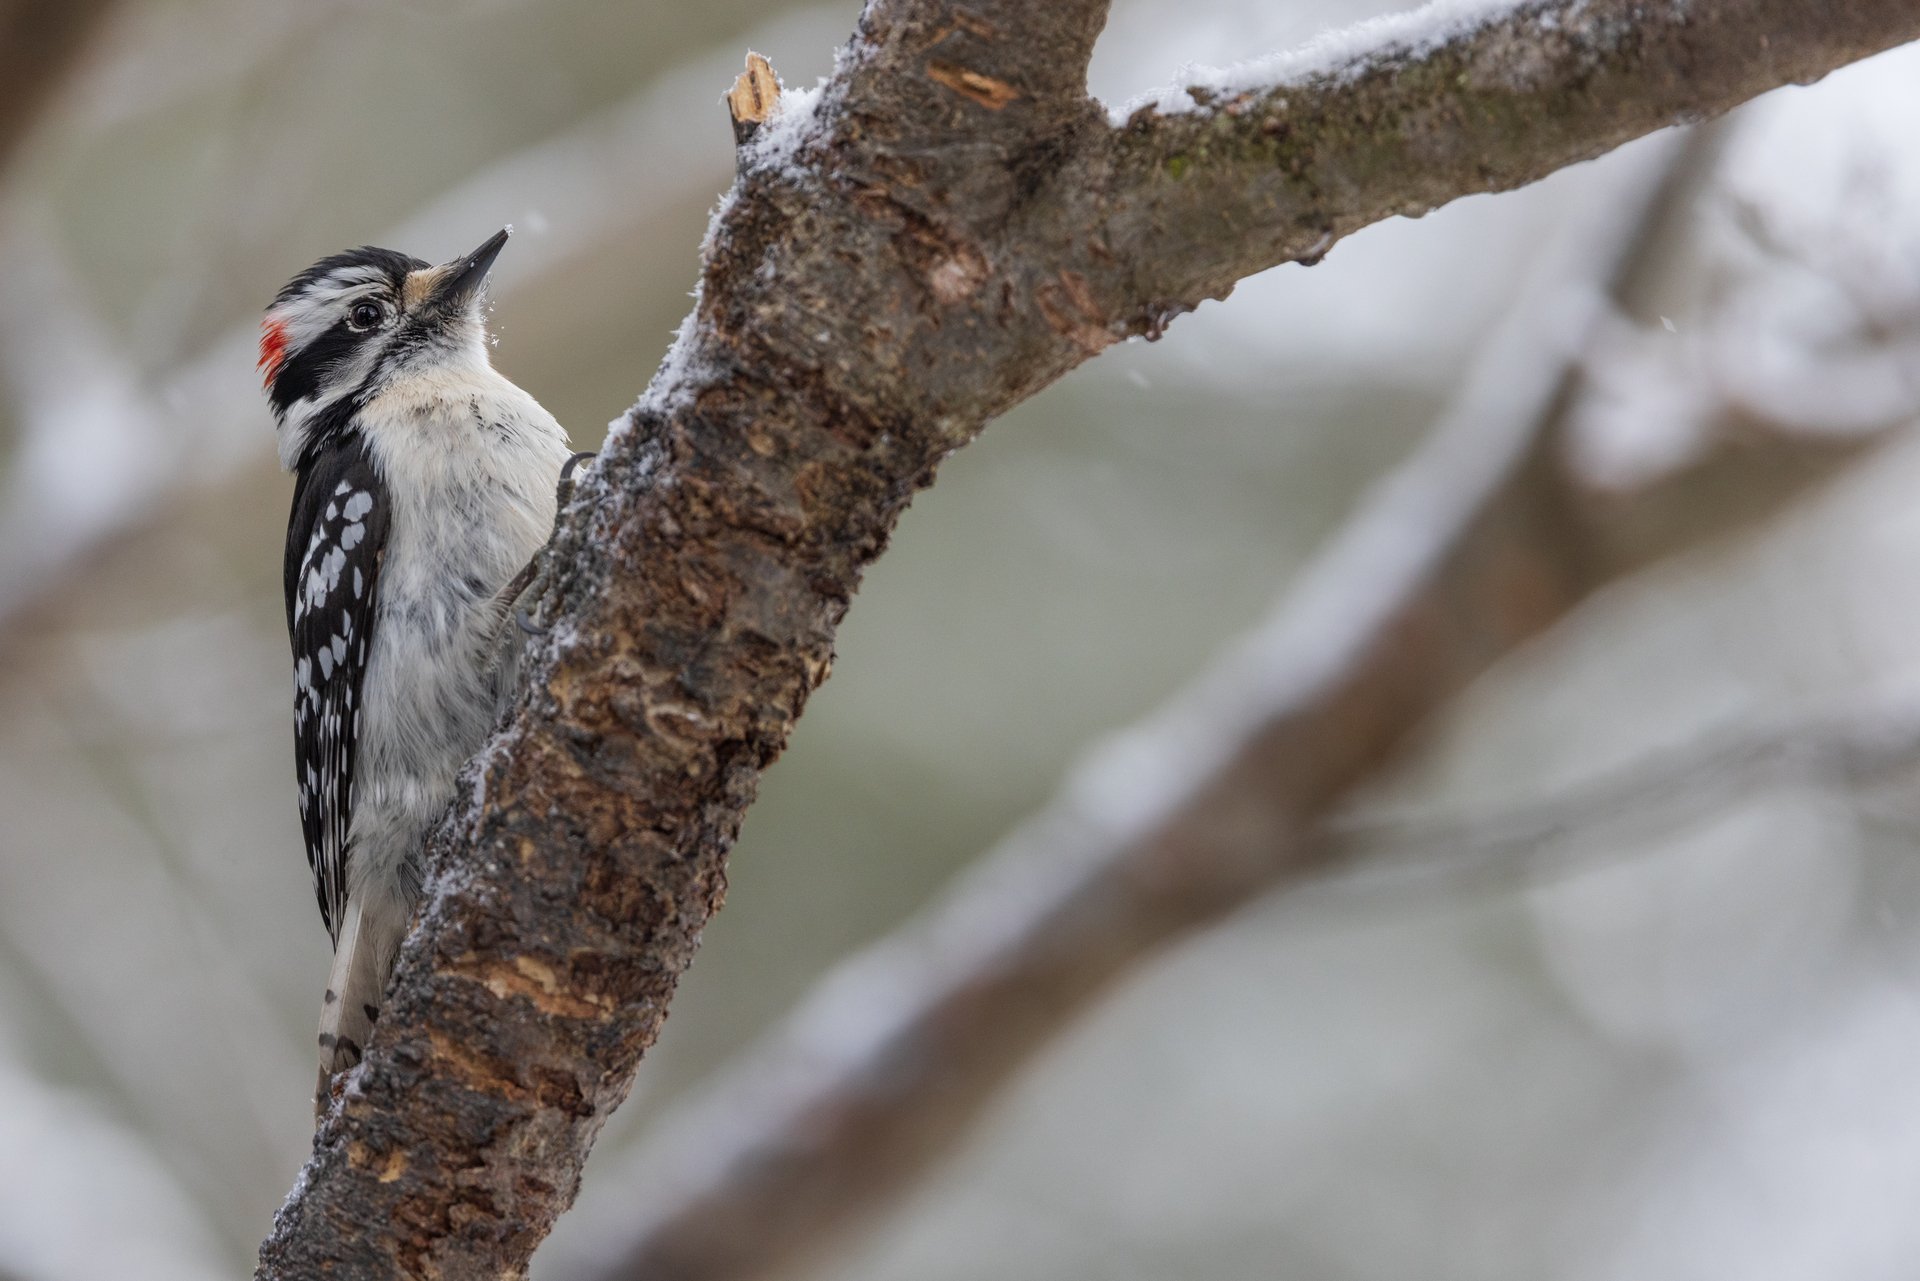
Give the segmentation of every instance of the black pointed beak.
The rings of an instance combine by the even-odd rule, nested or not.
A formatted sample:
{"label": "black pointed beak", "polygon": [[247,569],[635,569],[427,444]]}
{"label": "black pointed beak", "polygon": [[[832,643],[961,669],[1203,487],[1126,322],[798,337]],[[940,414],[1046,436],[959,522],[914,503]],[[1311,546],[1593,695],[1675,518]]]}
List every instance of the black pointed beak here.
{"label": "black pointed beak", "polygon": [[484,282],[491,266],[510,236],[509,230],[503,228],[470,253],[447,264],[448,275],[435,288],[433,302],[435,306],[445,309],[461,306],[471,301]]}

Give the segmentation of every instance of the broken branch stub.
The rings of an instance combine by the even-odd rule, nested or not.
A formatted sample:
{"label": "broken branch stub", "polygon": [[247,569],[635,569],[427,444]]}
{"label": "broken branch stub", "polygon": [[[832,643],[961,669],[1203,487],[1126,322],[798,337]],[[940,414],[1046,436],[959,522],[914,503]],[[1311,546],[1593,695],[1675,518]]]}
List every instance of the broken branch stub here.
{"label": "broken branch stub", "polygon": [[781,88],[780,82],[769,61],[762,55],[751,51],[747,54],[745,68],[725,97],[732,121],[736,146],[746,146],[775,110]]}

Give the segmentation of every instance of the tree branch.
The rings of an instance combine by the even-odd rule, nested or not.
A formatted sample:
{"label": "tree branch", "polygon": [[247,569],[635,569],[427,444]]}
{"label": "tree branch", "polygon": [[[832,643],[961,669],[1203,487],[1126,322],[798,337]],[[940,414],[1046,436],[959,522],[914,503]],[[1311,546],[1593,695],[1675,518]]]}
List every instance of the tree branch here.
{"label": "tree branch", "polygon": [[1107,247],[1127,270],[1125,288],[1171,304],[1223,293],[1240,277],[1283,261],[1317,258],[1343,236],[1392,214],[1418,216],[1469,192],[1507,191],[1659,128],[1715,116],[1774,86],[1815,81],[1834,68],[1920,36],[1920,14],[1902,0],[1855,0],[1824,7],[1793,0],[1681,0],[1657,5],[1634,0],[1530,0],[1452,25],[1434,6],[1334,37],[1304,53],[1190,78],[1191,84],[1157,92],[1131,108],[1112,157]]}
{"label": "tree branch", "polygon": [[[1867,447],[1861,440],[1779,437],[1722,450],[1632,494],[1596,495],[1563,460],[1561,429],[1585,344],[1566,330],[1568,302],[1637,258],[1666,202],[1571,232],[1421,452],[1381,485],[1256,634],[1171,705],[1080,765],[1071,786],[912,923],[835,968],[773,1034],[638,1148],[629,1180],[672,1189],[653,1204],[625,1208],[617,1235],[598,1244],[600,1281],[746,1281],[778,1275],[905,1190],[964,1130],[1002,1084],[1118,976],[1167,944],[1369,842],[1322,820],[1343,795],[1394,757],[1412,728],[1500,657],[1621,574],[1768,515]],[[1662,538],[1621,540],[1651,516]],[[1673,507],[1700,513],[1685,525],[1657,518]],[[1775,472],[1798,480],[1780,485],[1742,483]]]}
{"label": "tree branch", "polygon": [[[1896,782],[1912,793],[1914,767],[1920,764],[1920,705],[1909,692],[1882,693],[1851,705],[1727,730],[1662,750],[1528,803],[1488,813],[1451,816],[1358,812],[1327,823],[1324,836],[1351,856],[1328,881],[1342,895],[1458,890],[1503,878],[1564,873],[1633,851],[1652,834],[1674,831],[1725,811],[1742,798],[1768,790],[1806,786],[1856,795]],[[1556,858],[1542,853],[1563,841],[1574,847]]]}
{"label": "tree branch", "polygon": [[[510,724],[479,759],[432,847],[436,873],[367,1052],[262,1251],[259,1275],[515,1275],[573,1194],[590,1144],[625,1093],[725,885],[725,857],[758,780],[831,663],[833,634],[860,579],[915,490],[990,418],[1127,333],[1156,333],[1168,316],[1274,257],[1231,245],[1210,254],[1171,247],[1209,229],[1169,222],[1161,252],[1214,267],[1170,274],[1145,261],[1139,187],[1163,179],[1119,165],[1132,148],[1075,89],[1080,69],[1044,71],[1014,46],[1079,47],[1042,6],[982,3],[991,31],[968,30],[957,5],[875,0],[837,75],[818,96],[788,95],[784,111],[759,132],[709,237],[700,299],[665,366],[613,436],[556,532],[550,635],[529,652],[527,688]],[[1498,600],[1449,589],[1418,598],[1391,633],[1305,637],[1307,670],[1334,682],[1357,664],[1379,673],[1262,741],[1304,814],[1317,811],[1381,757],[1394,733],[1463,676],[1450,653],[1531,632],[1583,578],[1582,547],[1554,528],[1492,581]],[[1586,129],[1586,155],[1654,123],[1605,98],[1583,122],[1544,132],[1518,120],[1511,146],[1549,151],[1531,177],[1570,157],[1562,141]],[[1458,169],[1443,183],[1412,175],[1352,221],[1523,179],[1519,172]],[[1741,3],[1752,26],[1707,25],[1720,45],[1681,52],[1731,58],[1804,29],[1777,4]],[[1882,0],[1821,23],[1890,45],[1920,34],[1920,12]],[[999,106],[938,69],[927,37],[946,16],[962,26],[954,65],[1012,85],[1026,96]],[[1625,45],[1621,62],[1649,84],[1694,83],[1669,44]],[[1489,458],[1528,468],[1548,465],[1525,450],[1460,461],[1480,481],[1416,509],[1445,525],[1459,496],[1498,480]],[[1319,211],[1271,204],[1264,242],[1285,248],[1322,235]],[[1522,506],[1485,508],[1466,540],[1536,520],[1557,519]],[[1782,75],[1810,74],[1853,53],[1822,36],[1810,56],[1781,57]],[[1231,876],[1185,886],[1187,910],[1212,911],[1238,891]],[[1426,569],[1383,547],[1369,582],[1418,582]],[[1518,76],[1534,53],[1504,37],[1479,53]],[[1573,18],[1605,0],[1525,5],[1528,22]],[[1708,76],[1691,111],[1722,111],[1738,97]],[[1283,756],[1313,720],[1326,750],[1309,760]],[[1182,851],[1169,849],[1151,874],[1180,879]],[[1283,816],[1270,844],[1283,848],[1298,820]],[[1364,92],[1342,108],[1368,119]]]}
{"label": "tree branch", "polygon": [[[1110,928],[1120,919],[1061,911],[1068,898],[1153,896],[1164,887],[1138,884],[1140,843],[1098,832],[1058,842],[1059,830],[1082,831],[1089,817],[1065,795],[1040,820],[991,855],[919,919],[837,965],[779,1026],[698,1096],[676,1109],[607,1179],[664,1189],[654,1201],[624,1204],[618,1231],[586,1246],[593,1257],[555,1275],[622,1281],[739,1281],[786,1274],[859,1216],[873,1216],[904,1195],[1009,1076],[1049,1043],[1089,994],[1061,988],[1061,955],[1080,955],[1089,968],[1118,970],[1165,942]],[[1339,896],[1423,896],[1520,875],[1565,874],[1767,789],[1809,785],[1858,793],[1897,780],[1909,795],[1920,754],[1920,704],[1907,692],[1762,726],[1747,726],[1668,749],[1522,805],[1466,816],[1356,812],[1330,816],[1311,831],[1298,865],[1270,864],[1276,890],[1323,886]],[[1186,809],[1152,843],[1211,826],[1213,817]],[[1129,765],[1092,760],[1081,779],[1112,770],[1116,787]],[[1150,739],[1164,727],[1164,717],[1132,732]],[[1542,851],[1571,840],[1573,850],[1550,858]],[[1099,856],[1076,863],[1090,841],[1099,843]],[[1252,771],[1235,770],[1242,785],[1260,783]],[[1324,880],[1306,865],[1326,861]]]}
{"label": "tree branch", "polygon": [[[613,1185],[661,1189],[655,1199],[623,1204],[618,1224],[556,1276],[624,1281],[733,1281],[787,1274],[858,1220],[879,1214],[913,1188],[915,1176],[943,1155],[1009,1076],[1030,1062],[1099,990],[1063,991],[1061,955],[1081,953],[1088,967],[1119,972],[1172,941],[1108,928],[1121,918],[1081,916],[1065,938],[1053,933],[1076,918],[1059,910],[1066,897],[1093,899],[1093,882],[1108,882],[1107,895],[1137,896],[1135,853],[1107,833],[1059,843],[1059,825],[1085,822],[1070,796],[1061,798],[1043,819],[993,853],[918,920],[835,966],[775,1031],[740,1057],[713,1085],[676,1109],[607,1178]],[[1409,898],[1512,878],[1564,874],[1614,857],[1651,833],[1672,831],[1767,789],[1808,785],[1857,792],[1899,779],[1911,793],[1911,772],[1920,761],[1920,706],[1909,696],[1731,732],[1675,747],[1515,808],[1465,815],[1355,813],[1334,816],[1314,828],[1298,866],[1273,866],[1271,891],[1323,886],[1339,896]],[[1075,867],[1087,840],[1100,842],[1099,856]],[[1572,851],[1549,857],[1543,851],[1570,840]],[[1182,827],[1209,821],[1183,812]],[[1308,864],[1329,868],[1323,883]]]}
{"label": "tree branch", "polygon": [[113,0],[0,0],[0,168],[12,158],[13,151],[62,81],[92,33],[113,4]]}
{"label": "tree branch", "polygon": [[[1095,43],[1105,23],[1110,0],[966,0],[869,0],[855,35],[856,58],[838,105],[861,116],[862,129],[889,149],[956,142],[972,150],[1002,140],[1020,150],[1036,136],[1083,121],[1088,114],[1086,75]],[[875,110],[882,102],[894,105],[895,110]]]}

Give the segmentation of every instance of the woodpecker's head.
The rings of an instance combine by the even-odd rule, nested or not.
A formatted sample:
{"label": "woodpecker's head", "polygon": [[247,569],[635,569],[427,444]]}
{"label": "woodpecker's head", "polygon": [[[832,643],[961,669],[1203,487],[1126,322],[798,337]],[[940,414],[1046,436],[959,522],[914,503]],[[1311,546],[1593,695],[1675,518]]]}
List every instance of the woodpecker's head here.
{"label": "woodpecker's head", "polygon": [[503,229],[471,253],[437,266],[394,251],[366,246],[328,257],[299,274],[281,290],[263,317],[259,365],[275,417],[282,463],[294,470],[310,447],[349,430],[357,408],[397,379],[488,365],[481,292],[489,268],[510,235]]}

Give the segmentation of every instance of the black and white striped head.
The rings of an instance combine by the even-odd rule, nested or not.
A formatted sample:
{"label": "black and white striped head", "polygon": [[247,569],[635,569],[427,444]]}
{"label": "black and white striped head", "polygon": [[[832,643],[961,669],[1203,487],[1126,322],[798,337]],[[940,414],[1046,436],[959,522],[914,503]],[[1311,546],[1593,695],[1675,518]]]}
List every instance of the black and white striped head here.
{"label": "black and white striped head", "polygon": [[262,321],[259,366],[276,421],[280,457],[287,469],[296,469],[311,448],[347,431],[358,407],[392,381],[444,368],[488,364],[481,294],[487,272],[510,234],[503,229],[471,253],[437,266],[398,252],[368,246],[327,257],[296,276],[279,292]]}

